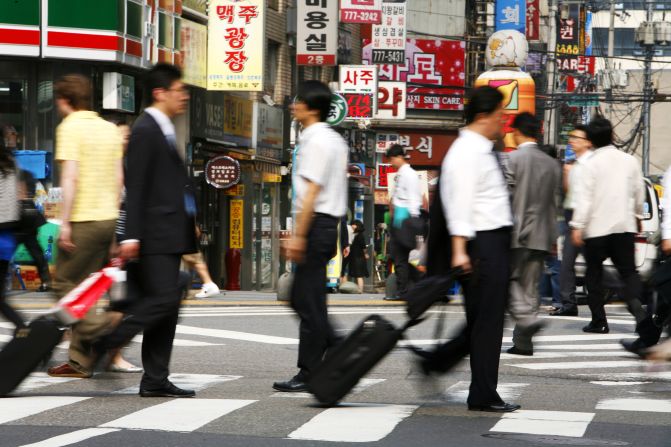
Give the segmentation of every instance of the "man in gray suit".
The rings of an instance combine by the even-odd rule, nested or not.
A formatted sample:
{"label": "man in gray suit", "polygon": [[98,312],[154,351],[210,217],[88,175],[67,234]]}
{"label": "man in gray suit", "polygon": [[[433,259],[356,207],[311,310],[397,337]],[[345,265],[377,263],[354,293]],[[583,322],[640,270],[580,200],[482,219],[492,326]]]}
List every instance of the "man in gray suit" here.
{"label": "man in gray suit", "polygon": [[518,146],[517,150],[509,154],[506,166],[507,179],[512,191],[512,205],[514,221],[512,245],[512,273],[511,277],[509,310],[516,323],[513,335],[513,346],[506,352],[521,355],[533,355],[532,336],[543,327],[537,316],[540,301],[539,282],[545,259],[556,242],[556,203],[561,177],[560,167],[557,161],[540,150],[537,141],[541,128],[540,120],[528,113],[523,113],[517,116],[513,124],[515,140]]}

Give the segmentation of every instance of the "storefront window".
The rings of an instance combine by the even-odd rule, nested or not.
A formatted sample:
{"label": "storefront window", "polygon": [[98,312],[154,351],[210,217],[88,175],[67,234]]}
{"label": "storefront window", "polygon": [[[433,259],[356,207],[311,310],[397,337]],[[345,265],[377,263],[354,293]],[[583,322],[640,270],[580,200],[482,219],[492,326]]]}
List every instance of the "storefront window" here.
{"label": "storefront window", "polygon": [[7,148],[14,149],[25,149],[25,136],[26,136],[24,103],[26,103],[27,85],[27,81],[9,81],[0,79],[0,127],[4,144]]}

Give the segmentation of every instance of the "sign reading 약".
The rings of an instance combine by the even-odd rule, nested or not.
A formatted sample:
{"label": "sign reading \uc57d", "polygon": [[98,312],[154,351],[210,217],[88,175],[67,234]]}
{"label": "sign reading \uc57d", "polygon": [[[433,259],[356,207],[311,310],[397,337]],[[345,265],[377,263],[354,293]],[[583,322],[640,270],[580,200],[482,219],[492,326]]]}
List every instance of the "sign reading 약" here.
{"label": "sign reading \uc57d", "polygon": [[382,0],[340,0],[340,22],[345,23],[355,23],[378,24],[380,23],[382,15]]}
{"label": "sign reading \uc57d", "polygon": [[265,0],[211,0],[209,4],[208,45],[208,90],[245,91],[263,91],[265,34],[264,29],[265,19],[264,14]]}
{"label": "sign reading \uc57d", "polygon": [[338,47],[338,0],[297,0],[297,65],[316,65],[335,66]]}
{"label": "sign reading \uc57d", "polygon": [[374,117],[378,119],[406,119],[406,99],[407,91],[405,82],[399,82],[379,81],[378,93],[377,112]]}
{"label": "sign reading \uc57d", "polygon": [[384,1],[382,7],[382,21],[380,25],[373,25],[372,30],[372,61],[376,64],[403,64],[405,60],[406,32],[406,6],[405,2]]}
{"label": "sign reading \uc57d", "polygon": [[218,189],[225,189],[237,184],[240,180],[241,172],[239,161],[227,156],[218,156],[209,160],[206,165],[205,174],[208,184]]}

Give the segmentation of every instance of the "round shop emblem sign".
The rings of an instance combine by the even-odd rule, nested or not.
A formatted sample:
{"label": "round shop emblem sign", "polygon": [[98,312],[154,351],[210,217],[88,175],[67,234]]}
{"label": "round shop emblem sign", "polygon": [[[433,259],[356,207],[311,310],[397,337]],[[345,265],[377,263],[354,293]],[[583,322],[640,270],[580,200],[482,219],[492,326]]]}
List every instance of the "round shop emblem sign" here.
{"label": "round shop emblem sign", "polygon": [[209,160],[205,168],[206,180],[212,186],[218,189],[224,189],[229,188],[235,185],[240,181],[241,173],[240,165],[238,161],[228,156],[218,156]]}
{"label": "round shop emblem sign", "polygon": [[332,93],[330,109],[329,114],[326,120],[327,123],[332,126],[336,126],[343,122],[347,116],[348,112],[348,105],[346,99],[340,94],[336,93]]}

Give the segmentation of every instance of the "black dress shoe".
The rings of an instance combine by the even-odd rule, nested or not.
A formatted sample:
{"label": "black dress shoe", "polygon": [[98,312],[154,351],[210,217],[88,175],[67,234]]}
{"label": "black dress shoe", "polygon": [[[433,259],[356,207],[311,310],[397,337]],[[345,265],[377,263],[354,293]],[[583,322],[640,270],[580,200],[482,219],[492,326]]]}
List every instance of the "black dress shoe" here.
{"label": "black dress shoe", "polygon": [[627,351],[637,355],[642,358],[646,358],[647,354],[647,350],[649,347],[644,344],[639,338],[634,340],[620,340],[620,343],[623,347]]}
{"label": "black dress shoe", "polygon": [[196,394],[194,390],[190,390],[182,389],[171,383],[169,385],[163,388],[150,390],[146,389],[140,389],[139,393],[141,397],[163,397],[182,398],[186,398],[195,397]]}
{"label": "black dress shoe", "polygon": [[512,412],[517,410],[521,408],[521,406],[516,404],[512,404],[503,402],[499,404],[494,404],[481,406],[477,405],[469,405],[468,408],[471,411],[498,412],[501,413],[508,412]]}
{"label": "black dress shoe", "polygon": [[278,391],[283,392],[304,392],[308,391],[307,385],[304,381],[297,377],[294,377],[288,381],[282,382],[276,382],[273,384],[273,388]]}
{"label": "black dress shoe", "polygon": [[596,325],[590,322],[587,326],[583,327],[583,332],[592,333],[602,334],[606,334],[609,333],[609,328],[607,324],[600,324]]}
{"label": "black dress shoe", "polygon": [[533,349],[528,350],[526,349],[521,349],[515,346],[510,347],[506,352],[510,354],[520,355],[527,356],[533,356]]}
{"label": "black dress shoe", "polygon": [[567,309],[563,308],[556,311],[550,312],[549,315],[552,316],[578,316],[578,310],[576,309]]}

